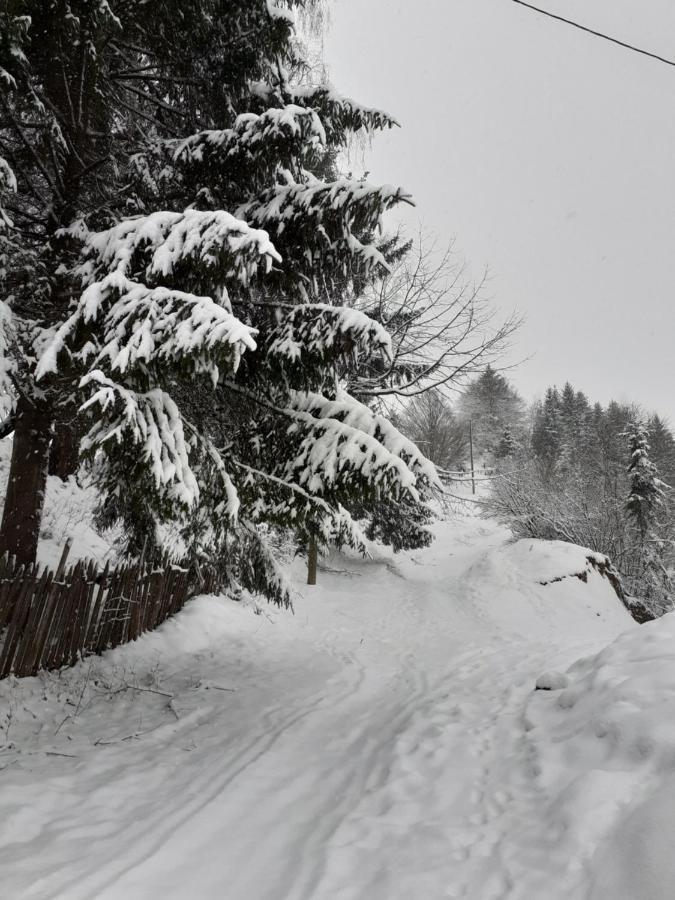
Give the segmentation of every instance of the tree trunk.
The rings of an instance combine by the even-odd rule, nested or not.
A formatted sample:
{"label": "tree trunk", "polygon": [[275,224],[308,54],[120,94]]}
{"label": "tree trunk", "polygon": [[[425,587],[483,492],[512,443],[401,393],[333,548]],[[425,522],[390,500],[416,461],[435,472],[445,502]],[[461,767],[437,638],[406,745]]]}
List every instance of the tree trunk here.
{"label": "tree trunk", "polygon": [[21,396],[17,405],[12,454],[4,508],[0,530],[0,553],[8,552],[16,557],[19,563],[27,565],[34,563],[36,559],[48,469],[49,453],[52,430],[52,419],[47,405],[29,402]]}
{"label": "tree trunk", "polygon": [[316,538],[313,534],[310,534],[308,541],[308,570],[307,585],[316,585],[317,579],[318,548]]}
{"label": "tree trunk", "polygon": [[60,422],[55,425],[53,438],[49,458],[49,474],[64,480],[78,471],[80,434],[76,423]]}

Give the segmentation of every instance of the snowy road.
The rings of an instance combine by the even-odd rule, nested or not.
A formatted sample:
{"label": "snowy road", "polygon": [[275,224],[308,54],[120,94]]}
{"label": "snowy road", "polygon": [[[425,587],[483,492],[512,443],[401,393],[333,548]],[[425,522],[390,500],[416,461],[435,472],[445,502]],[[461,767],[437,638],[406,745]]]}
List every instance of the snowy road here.
{"label": "snowy road", "polygon": [[574,577],[544,587],[538,582],[574,572],[564,554],[516,553],[500,527],[470,517],[438,525],[438,541],[427,551],[370,561],[334,558],[320,574],[320,585],[299,602],[295,617],[206,598],[198,601],[161,632],[61,679],[29,680],[3,690],[14,711],[6,747],[0,756],[0,861],[4,897],[29,900],[103,898],[226,898],[230,900],[392,900],[438,898],[546,900],[584,897],[584,862],[570,863],[560,843],[560,825],[539,782],[539,762],[528,732],[527,709],[537,675],[602,647],[632,623],[599,575],[585,585]]}

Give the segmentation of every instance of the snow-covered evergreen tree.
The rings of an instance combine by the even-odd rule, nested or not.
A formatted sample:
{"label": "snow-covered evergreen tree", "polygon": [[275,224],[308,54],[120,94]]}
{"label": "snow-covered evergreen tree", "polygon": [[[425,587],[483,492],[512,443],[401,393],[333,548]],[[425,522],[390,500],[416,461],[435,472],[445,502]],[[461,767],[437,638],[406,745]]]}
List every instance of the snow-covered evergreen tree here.
{"label": "snow-covered evergreen tree", "polygon": [[629,494],[626,504],[626,513],[634,524],[644,542],[653,526],[655,518],[664,498],[663,483],[659,478],[657,470],[649,455],[650,449],[647,430],[641,422],[630,424],[625,434],[628,443],[629,459],[628,473],[629,477]]}
{"label": "snow-covered evergreen tree", "polygon": [[472,420],[475,445],[479,452],[493,454],[504,430],[507,426],[515,433],[522,429],[524,420],[524,405],[522,399],[504,376],[488,364],[483,372],[468,384],[459,401],[459,410],[461,418],[465,421]]}
{"label": "snow-covered evergreen tree", "polygon": [[[7,497],[0,544],[28,560],[34,556],[40,491],[55,424],[78,417],[84,455],[96,473],[104,496],[102,521],[123,520],[134,544],[161,539],[161,525],[178,527],[196,558],[221,561],[223,575],[287,603],[288,591],[263,541],[261,525],[278,525],[318,535],[322,540],[362,546],[362,536],[350,512],[370,502],[416,503],[436,479],[433,466],[384,419],[343,391],[340,375],[357,356],[390,355],[390,336],[379,323],[340,303],[347,287],[377,276],[387,265],[376,239],[382,214],[407,198],[401,190],[339,175],[333,161],[352,134],[392,127],[392,118],[341,96],[325,83],[311,84],[294,30],[294,13],[311,4],[296,0],[166,0],[151,4],[129,4],[120,0],[36,0],[22,4],[23,17],[4,10],[0,41],[3,236],[5,334],[12,343],[15,441],[10,483],[23,489],[23,502]],[[26,438],[44,435],[39,454],[25,455]]]}
{"label": "snow-covered evergreen tree", "polygon": [[672,588],[671,577],[666,561],[670,542],[663,541],[659,519],[663,511],[666,485],[659,478],[657,468],[650,458],[649,436],[646,427],[639,421],[630,424],[624,435],[628,440],[629,462],[628,470],[629,482],[629,494],[626,504],[626,513],[638,534],[639,542],[637,570],[635,576],[640,596],[640,601],[650,615],[658,616],[672,609]]}
{"label": "snow-covered evergreen tree", "polygon": [[534,410],[531,444],[532,450],[536,458],[542,463],[545,473],[550,476],[553,472],[561,453],[560,398],[557,388],[553,387],[547,389],[543,403],[538,403]]}
{"label": "snow-covered evergreen tree", "polygon": [[561,441],[558,464],[562,470],[568,471],[577,467],[580,461],[587,451],[588,436],[587,431],[587,418],[590,412],[588,401],[583,393],[575,391],[569,380],[562,389],[558,411],[558,418]]}
{"label": "snow-covered evergreen tree", "polygon": [[495,457],[500,460],[505,460],[513,458],[517,452],[517,444],[511,433],[510,429],[507,427],[504,431],[495,451]]}
{"label": "snow-covered evergreen tree", "polygon": [[[665,424],[655,415],[647,421],[657,423],[656,455],[649,447],[648,429],[631,423],[642,420],[639,408],[611,401],[605,409],[598,403],[591,405],[584,394],[573,389],[569,382],[562,391],[551,387],[533,409],[530,454],[523,453],[519,466],[492,484],[490,502],[495,513],[513,528],[517,535],[569,541],[609,555],[620,573],[628,594],[638,599],[632,611],[640,621],[662,614],[671,608],[675,520],[665,484],[660,479],[660,461],[670,459],[669,450],[675,443]],[[626,438],[629,444],[629,468],[626,462]]]}
{"label": "snow-covered evergreen tree", "polygon": [[657,467],[662,478],[669,485],[675,484],[675,440],[668,424],[663,418],[654,413],[647,422],[651,457]]}

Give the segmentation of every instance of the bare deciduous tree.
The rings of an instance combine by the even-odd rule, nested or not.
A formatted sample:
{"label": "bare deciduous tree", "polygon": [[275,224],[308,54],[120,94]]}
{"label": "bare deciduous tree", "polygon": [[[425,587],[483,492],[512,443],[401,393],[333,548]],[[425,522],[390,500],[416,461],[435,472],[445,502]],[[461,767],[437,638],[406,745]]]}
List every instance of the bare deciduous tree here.
{"label": "bare deciduous tree", "polygon": [[418,396],[431,389],[455,389],[482,370],[504,352],[521,320],[515,313],[500,322],[486,292],[487,272],[476,282],[469,279],[464,262],[459,258],[452,243],[440,254],[435,245],[420,234],[406,255],[393,264],[388,275],[367,290],[357,303],[358,307],[386,326],[392,338],[392,358],[380,364],[370,363],[358,369],[353,378],[352,390],[362,396],[384,398]]}
{"label": "bare deciduous tree", "polygon": [[468,440],[467,429],[458,421],[448,400],[438,388],[433,388],[420,395],[415,396],[409,401],[397,422],[399,428],[419,446],[427,457],[438,466],[449,468],[460,467],[465,461],[468,454]]}

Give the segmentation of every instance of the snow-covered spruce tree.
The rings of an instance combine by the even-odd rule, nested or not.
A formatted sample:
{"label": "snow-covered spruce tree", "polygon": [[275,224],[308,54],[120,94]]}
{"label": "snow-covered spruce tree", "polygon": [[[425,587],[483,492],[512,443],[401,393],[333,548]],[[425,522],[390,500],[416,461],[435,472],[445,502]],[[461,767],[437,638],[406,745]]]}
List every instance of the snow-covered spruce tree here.
{"label": "snow-covered spruce tree", "polygon": [[667,422],[656,413],[648,418],[647,426],[649,434],[650,451],[651,457],[658,469],[660,475],[665,482],[671,485],[675,484],[675,440]]}
{"label": "snow-covered spruce tree", "polygon": [[653,527],[658,509],[662,505],[664,496],[663,483],[659,478],[656,467],[649,457],[650,448],[646,429],[640,422],[630,424],[624,435],[628,441],[629,461],[628,472],[630,489],[626,505],[626,513],[635,526],[643,542]]}
{"label": "snow-covered spruce tree", "polygon": [[635,559],[632,581],[643,605],[650,615],[656,617],[672,609],[672,585],[666,559],[671,542],[663,540],[662,531],[659,521],[659,514],[663,512],[666,485],[658,478],[658,470],[650,458],[650,449],[647,430],[641,422],[632,422],[624,434],[628,441],[629,461],[628,471],[629,483],[629,494],[626,504],[626,513],[638,536],[638,545],[633,555]]}
{"label": "snow-covered spruce tree", "polygon": [[499,460],[506,460],[511,459],[517,454],[517,445],[511,433],[510,429],[506,427],[498,444],[495,450],[495,457]]}
{"label": "snow-covered spruce tree", "polygon": [[540,461],[543,470],[550,478],[554,473],[561,453],[560,398],[557,388],[547,388],[544,401],[536,404],[533,413],[533,421],[531,439],[531,448],[535,457]]}
{"label": "snow-covered spruce tree", "polygon": [[522,431],[524,419],[524,405],[522,400],[506,378],[488,364],[482,373],[470,381],[459,400],[459,416],[464,422],[472,421],[475,446],[478,452],[493,454],[505,428],[509,427],[515,435]]}
{"label": "snow-covered spruce tree", "polygon": [[390,127],[394,120],[337,95],[330,87],[303,82],[304,66],[293,28],[293,10],[309,4],[263,0],[174,0],[142,5],[113,0],[26,1],[20,18],[5,8],[0,29],[0,144],[3,180],[4,339],[11,343],[15,439],[0,545],[28,561],[34,559],[47,459],[56,423],[79,419],[83,453],[97,474],[103,494],[102,520],[123,519],[134,548],[147,538],[157,542],[161,524],[178,525],[196,558],[221,560],[223,574],[282,603],[289,600],[286,586],[261,538],[261,524],[290,527],[328,541],[362,546],[362,537],[349,512],[372,501],[415,502],[435,479],[434,467],[388,423],[345,393],[339,379],[346,363],[359,355],[390,353],[390,337],[381,325],[340,303],[345,284],[372,279],[385,264],[375,238],[382,213],[406,198],[400,190],[338,176],[330,163],[352,133]]}

